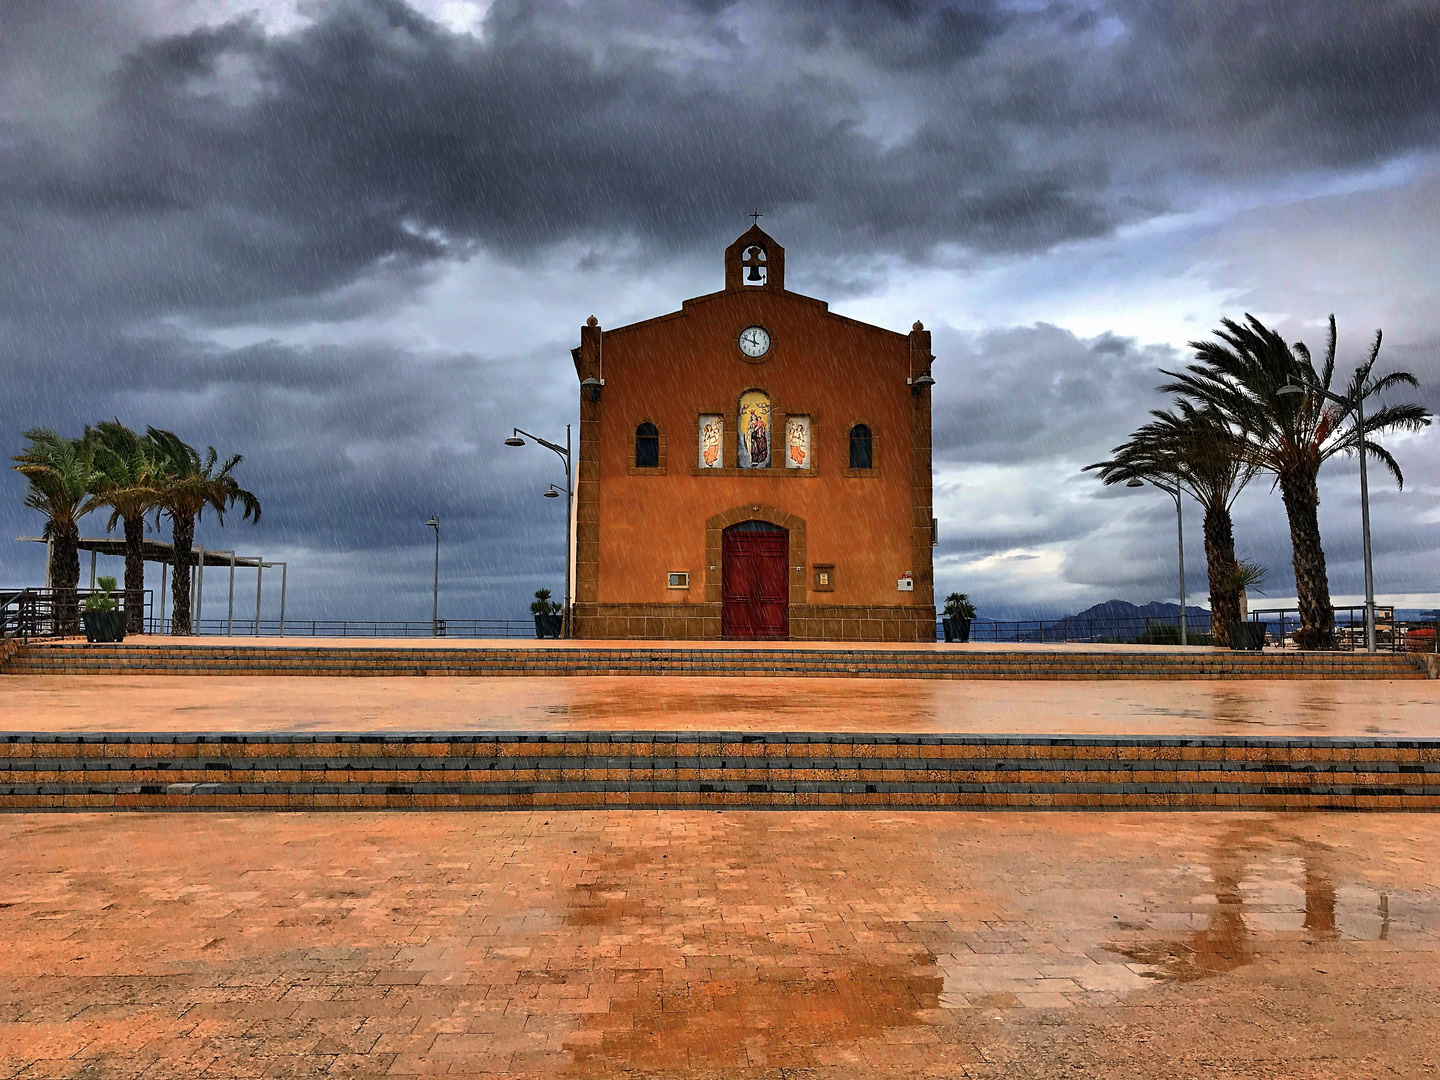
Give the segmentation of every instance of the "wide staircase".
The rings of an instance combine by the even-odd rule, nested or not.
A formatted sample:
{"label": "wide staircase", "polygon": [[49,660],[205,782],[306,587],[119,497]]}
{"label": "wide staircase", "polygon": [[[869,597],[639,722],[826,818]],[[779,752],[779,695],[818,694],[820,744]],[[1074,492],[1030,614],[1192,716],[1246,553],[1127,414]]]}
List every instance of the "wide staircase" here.
{"label": "wide staircase", "polygon": [[630,676],[843,677],[948,679],[1425,679],[1424,657],[1391,654],[1271,652],[1111,650],[970,650],[963,646],[941,649],[798,648],[781,645],[758,648],[719,648],[642,645],[555,647],[482,646],[443,648],[351,645],[285,646],[206,644],[142,644],[96,645],[69,642],[24,644],[3,662],[2,674],[374,676]]}
{"label": "wide staircase", "polygon": [[1055,737],[886,734],[679,732],[296,734],[0,734],[0,811],[58,811],[631,808],[1213,808],[1287,810],[1440,810],[1440,739]]}

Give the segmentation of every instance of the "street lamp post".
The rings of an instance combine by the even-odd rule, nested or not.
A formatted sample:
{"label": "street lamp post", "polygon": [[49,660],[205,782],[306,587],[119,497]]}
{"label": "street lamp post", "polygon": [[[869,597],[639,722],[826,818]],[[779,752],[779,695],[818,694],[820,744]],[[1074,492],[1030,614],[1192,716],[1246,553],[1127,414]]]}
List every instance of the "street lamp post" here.
{"label": "street lamp post", "polygon": [[571,538],[573,530],[573,485],[571,481],[571,425],[567,424],[566,443],[563,447],[515,427],[512,436],[505,440],[505,445],[513,447],[524,447],[526,438],[555,452],[562,462],[565,470],[566,482],[564,489],[557,489],[553,483],[543,495],[548,498],[556,498],[563,492],[567,502],[567,518],[565,556],[565,596],[563,610],[562,636],[569,639],[572,635],[571,616]]}
{"label": "street lamp post", "polygon": [[438,576],[440,525],[438,515],[434,515],[425,523],[427,527],[432,527],[435,531],[434,584],[432,602],[432,637],[438,637]]}
{"label": "street lamp post", "polygon": [[[1182,490],[1177,480],[1173,489],[1152,478],[1151,483],[1171,496],[1175,501],[1177,513],[1178,559],[1180,602],[1179,627],[1181,646],[1188,646],[1186,612],[1186,596],[1183,549],[1183,529]],[[1143,481],[1138,478],[1132,478],[1126,486],[1136,488],[1143,486]]]}
{"label": "street lamp post", "polygon": [[1354,410],[1357,416],[1358,448],[1360,480],[1365,598],[1364,608],[1366,651],[1371,654],[1376,653],[1375,628],[1375,613],[1366,455],[1365,446],[1365,427],[1363,407],[1364,387],[1362,382],[1353,399],[1339,396],[1318,385],[1304,386],[1288,384],[1280,388],[1277,393],[1283,396],[1304,395],[1313,392],[1344,407],[1346,412]]}

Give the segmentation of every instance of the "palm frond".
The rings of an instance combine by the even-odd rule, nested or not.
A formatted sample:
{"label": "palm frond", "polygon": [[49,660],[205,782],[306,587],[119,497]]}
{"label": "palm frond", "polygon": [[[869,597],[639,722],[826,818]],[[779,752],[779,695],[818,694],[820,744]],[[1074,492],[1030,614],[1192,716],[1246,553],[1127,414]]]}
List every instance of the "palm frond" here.
{"label": "palm frond", "polygon": [[1397,489],[1403,490],[1403,476],[1400,467],[1388,450],[1382,446],[1367,439],[1364,443],[1367,456],[1376,458],[1382,462],[1395,480],[1397,485]]}

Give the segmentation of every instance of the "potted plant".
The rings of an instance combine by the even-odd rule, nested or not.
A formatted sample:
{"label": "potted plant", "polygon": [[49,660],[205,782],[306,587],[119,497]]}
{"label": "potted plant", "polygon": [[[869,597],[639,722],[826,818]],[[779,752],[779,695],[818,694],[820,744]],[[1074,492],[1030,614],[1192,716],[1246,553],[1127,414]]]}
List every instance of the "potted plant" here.
{"label": "potted plant", "polygon": [[946,598],[943,611],[944,640],[948,643],[965,643],[969,641],[971,625],[976,616],[976,609],[967,594],[951,593]]}
{"label": "potted plant", "polygon": [[537,638],[560,638],[563,627],[563,605],[550,599],[552,592],[548,589],[539,589],[534,594],[535,598],[529,607],[534,616]]}
{"label": "potted plant", "polygon": [[125,634],[125,614],[113,594],[117,587],[117,578],[105,576],[96,579],[102,593],[89,595],[84,602],[82,617],[87,641],[91,643],[114,643],[123,641]]}
{"label": "potted plant", "polygon": [[1266,623],[1248,620],[1248,590],[1263,594],[1262,586],[1267,572],[1265,568],[1255,563],[1241,561],[1236,564],[1232,582],[1239,593],[1240,620],[1228,628],[1229,646],[1235,650],[1260,650],[1265,643]]}

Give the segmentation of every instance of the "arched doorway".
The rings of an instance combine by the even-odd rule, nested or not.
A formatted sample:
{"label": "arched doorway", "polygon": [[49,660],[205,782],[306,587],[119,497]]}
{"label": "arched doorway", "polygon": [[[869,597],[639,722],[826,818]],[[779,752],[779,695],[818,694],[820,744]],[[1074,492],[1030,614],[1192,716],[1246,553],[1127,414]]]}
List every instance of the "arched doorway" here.
{"label": "arched doorway", "polygon": [[751,640],[766,639],[784,639],[788,637],[789,561],[789,535],[786,529],[766,521],[750,520],[726,528],[722,535],[722,636],[727,639]]}

